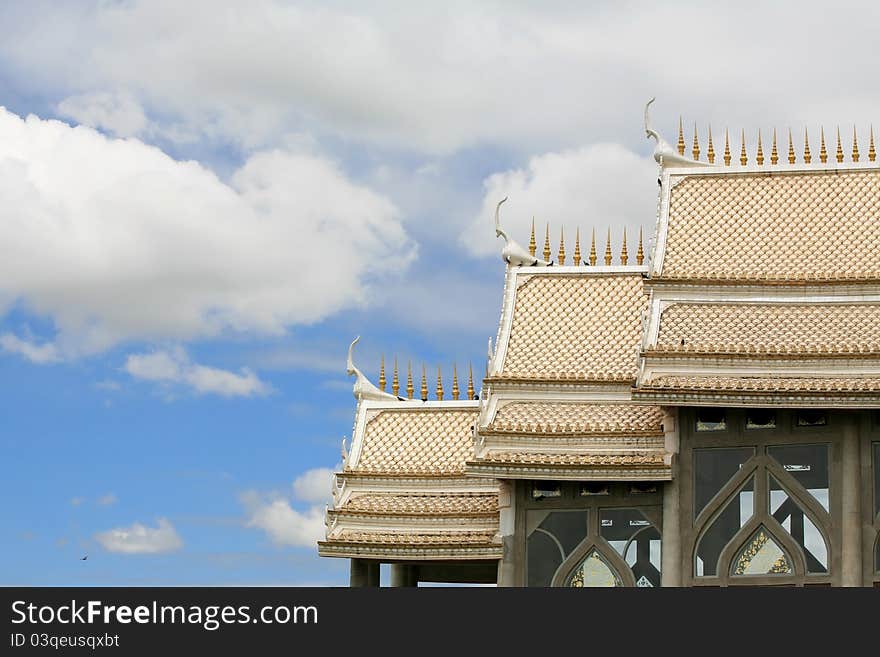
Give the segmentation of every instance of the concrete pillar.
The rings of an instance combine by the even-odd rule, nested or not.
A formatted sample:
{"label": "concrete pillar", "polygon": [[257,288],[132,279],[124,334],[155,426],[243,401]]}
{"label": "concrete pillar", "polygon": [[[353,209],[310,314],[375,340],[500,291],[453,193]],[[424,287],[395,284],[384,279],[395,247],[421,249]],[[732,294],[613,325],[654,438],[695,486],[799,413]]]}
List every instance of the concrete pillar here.
{"label": "concrete pillar", "polygon": [[391,564],[391,587],[411,587],[417,585],[415,567],[409,564]]}
{"label": "concrete pillar", "polygon": [[499,503],[500,517],[500,531],[503,548],[502,557],[498,564],[497,587],[511,587],[516,586],[515,515],[515,491],[513,482],[503,481],[500,485]]}
{"label": "concrete pillar", "polygon": [[861,500],[861,475],[859,451],[859,434],[857,426],[850,421],[845,425],[843,433],[841,497],[842,503],[842,540],[841,585],[851,587],[862,586],[862,525],[860,504]]}
{"label": "concrete pillar", "polygon": [[351,558],[350,563],[350,588],[369,586],[368,581],[369,569],[367,560]]}
{"label": "concrete pillar", "polygon": [[664,483],[663,492],[663,509],[661,547],[661,587],[677,587],[682,585],[682,575],[681,571],[682,559],[680,516],[680,488],[678,477],[674,476],[673,480]]}

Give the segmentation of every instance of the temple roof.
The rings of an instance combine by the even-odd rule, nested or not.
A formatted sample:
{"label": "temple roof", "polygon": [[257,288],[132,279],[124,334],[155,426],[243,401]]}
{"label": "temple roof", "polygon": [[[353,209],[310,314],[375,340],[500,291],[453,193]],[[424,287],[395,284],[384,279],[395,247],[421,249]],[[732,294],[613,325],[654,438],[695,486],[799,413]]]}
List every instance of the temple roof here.
{"label": "temple roof", "polygon": [[359,402],[351,449],[336,480],[333,507],[327,511],[327,538],[319,543],[319,553],[324,556],[422,560],[429,559],[498,559],[502,545],[495,537],[499,521],[499,485],[490,478],[464,478],[465,461],[473,452],[473,425],[477,422],[478,402],[459,400],[433,402],[369,400]]}
{"label": "temple roof", "polygon": [[547,401],[519,401],[500,406],[491,422],[480,430],[481,434],[492,432],[571,434],[587,435],[592,434],[662,434],[663,411],[657,406],[640,406],[622,403],[614,404],[593,402]]}
{"label": "temple roof", "polygon": [[498,346],[490,379],[525,380],[613,381],[632,381],[636,376],[638,345],[640,341],[643,312],[646,306],[642,275],[638,272],[595,273],[580,267],[578,271],[535,272],[519,271],[512,273],[515,290],[503,317]]}
{"label": "temple roof", "polygon": [[880,353],[880,303],[817,302],[811,303],[725,303],[673,303],[661,311],[659,333],[655,344],[648,347],[647,352],[656,355],[663,352],[673,355],[703,353],[710,354],[835,355]]}
{"label": "temple roof", "polygon": [[693,173],[669,181],[668,220],[661,263],[655,263],[655,271],[662,279],[779,281],[860,280],[880,278],[880,168],[863,168],[822,170],[725,172]]}
{"label": "temple roof", "polygon": [[[471,452],[473,443],[472,429],[477,417],[476,403],[468,402],[425,405],[419,402],[393,402],[383,407],[371,410],[366,418],[360,448],[351,463],[345,466],[346,473],[428,476],[459,475],[463,473],[464,462]],[[355,455],[354,443],[351,454]]]}

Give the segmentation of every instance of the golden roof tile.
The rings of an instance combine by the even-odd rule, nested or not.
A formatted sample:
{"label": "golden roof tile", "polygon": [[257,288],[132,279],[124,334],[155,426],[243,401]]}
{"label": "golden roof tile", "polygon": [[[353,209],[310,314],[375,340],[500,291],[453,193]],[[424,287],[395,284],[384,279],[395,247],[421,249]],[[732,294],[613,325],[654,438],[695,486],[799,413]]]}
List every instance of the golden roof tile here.
{"label": "golden roof tile", "polygon": [[880,392],[880,378],[869,377],[813,376],[792,377],[788,376],[766,377],[680,376],[658,376],[651,379],[640,386],[639,390],[686,390],[732,392],[798,393],[853,392]]}
{"label": "golden roof tile", "polygon": [[501,463],[521,465],[531,464],[535,465],[584,466],[615,466],[636,467],[640,466],[653,467],[664,464],[664,455],[656,453],[637,453],[629,454],[595,453],[590,454],[576,453],[549,453],[517,452],[509,451],[507,452],[489,452],[478,461],[497,464]]}
{"label": "golden roof tile", "polygon": [[345,503],[340,511],[344,513],[361,514],[420,516],[495,515],[499,511],[498,493],[447,494],[416,494],[368,493],[353,496]]}
{"label": "golden roof tile", "polygon": [[671,190],[667,239],[660,277],[669,279],[794,280],[872,279],[880,277],[880,169],[831,172],[801,172],[770,176],[759,173],[688,176]]}
{"label": "golden roof tile", "polygon": [[660,330],[656,346],[651,350],[680,353],[694,352],[752,354],[854,354],[880,351],[880,305],[836,303],[832,304],[678,303],[668,307],[661,313]]}
{"label": "golden roof tile", "polygon": [[473,444],[471,429],[477,418],[477,409],[428,407],[394,410],[382,410],[368,420],[364,431],[363,446],[356,464],[345,471],[364,474],[381,474],[425,476],[461,475],[464,471],[464,463],[472,452]]}
{"label": "golden roof tile", "polygon": [[344,529],[329,539],[326,543],[356,543],[378,545],[417,546],[430,546],[447,545],[451,546],[470,545],[493,545],[498,543],[494,539],[496,532],[492,531],[465,531],[429,532],[411,531],[401,532],[377,531],[368,531],[349,529]]}
{"label": "golden roof tile", "polygon": [[510,403],[500,407],[488,429],[496,431],[513,431],[526,433],[541,432],[558,433],[562,432],[590,434],[595,433],[662,433],[663,412],[659,406],[623,404],[568,402],[546,402],[530,401]]}
{"label": "golden roof tile", "polygon": [[510,335],[502,370],[501,377],[533,379],[556,378],[590,380],[631,380],[635,378],[637,365],[637,351],[641,335],[641,316],[646,304],[642,277],[637,275],[588,276],[584,275],[533,275],[517,290]]}

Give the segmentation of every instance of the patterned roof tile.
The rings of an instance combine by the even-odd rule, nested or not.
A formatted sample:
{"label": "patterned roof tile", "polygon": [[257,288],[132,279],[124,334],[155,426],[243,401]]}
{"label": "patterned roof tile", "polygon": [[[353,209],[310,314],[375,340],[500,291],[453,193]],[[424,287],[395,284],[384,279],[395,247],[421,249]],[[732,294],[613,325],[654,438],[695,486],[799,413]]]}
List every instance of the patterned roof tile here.
{"label": "patterned roof tile", "polygon": [[662,266],[662,278],[680,279],[801,280],[880,279],[880,169],[835,172],[757,173],[688,176],[671,190],[667,241]]}
{"label": "patterned roof tile", "polygon": [[637,365],[637,351],[641,335],[641,315],[647,304],[641,275],[545,275],[532,275],[517,290],[511,330],[501,377],[514,378],[570,378],[586,380],[631,380],[635,378]]}
{"label": "patterned roof tile", "polygon": [[659,406],[643,406],[631,404],[616,404],[561,402],[514,402],[500,407],[488,429],[498,431],[566,433],[617,433],[648,432],[662,433],[663,412]]}

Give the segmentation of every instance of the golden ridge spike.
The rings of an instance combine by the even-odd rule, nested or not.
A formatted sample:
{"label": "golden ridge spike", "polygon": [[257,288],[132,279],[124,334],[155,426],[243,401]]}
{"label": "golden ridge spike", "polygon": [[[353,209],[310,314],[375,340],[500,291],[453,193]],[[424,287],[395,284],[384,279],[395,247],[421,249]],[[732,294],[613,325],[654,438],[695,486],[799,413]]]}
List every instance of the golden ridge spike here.
{"label": "golden ridge spike", "polygon": [[591,246],[589,256],[589,263],[591,266],[595,266],[597,261],[596,241],[595,230],[593,227],[592,232]]}
{"label": "golden ridge spike", "polygon": [[859,154],[857,139],[857,134],[855,126],[853,128],[853,136],[852,157],[852,161],[856,163],[859,162],[860,155]]}
{"label": "golden ridge spike", "polygon": [[679,124],[679,129],[677,146],[678,154],[683,156],[685,152],[685,143],[683,135],[683,130],[682,119],[680,115]]}
{"label": "golden ridge spike", "polygon": [[399,391],[400,387],[399,383],[398,366],[398,361],[395,355],[394,362],[393,374],[392,383],[392,392],[395,396],[399,396]]}
{"label": "golden ridge spike", "polygon": [[695,121],[694,127],[694,131],[692,151],[692,156],[695,161],[699,160],[700,151],[698,138],[697,125]]}
{"label": "golden ridge spike", "polygon": [[811,154],[809,144],[808,130],[805,126],[804,136],[805,134],[804,141],[804,152],[803,157],[806,164],[811,164]]}
{"label": "golden ridge spike", "polygon": [[744,128],[741,133],[741,145],[740,162],[742,166],[746,165],[748,160],[747,155],[745,141]]}
{"label": "golden ridge spike", "polygon": [[762,143],[762,138],[761,131],[759,128],[758,133],[757,150],[756,157],[756,161],[758,165],[763,165],[764,161],[764,157]]}
{"label": "golden ridge spike", "polygon": [[622,247],[620,255],[620,264],[625,266],[628,262],[627,243],[627,239],[626,226],[623,229],[623,236]]}
{"label": "golden ridge spike", "polygon": [[712,137],[711,125],[709,125],[708,130],[708,141],[707,154],[708,160],[710,164],[714,164],[715,158],[715,154]]}
{"label": "golden ridge spike", "polygon": [[775,165],[778,164],[777,136],[776,130],[774,127],[772,137],[771,160],[771,165]]}
{"label": "golden ridge spike", "polygon": [[385,373],[385,369],[384,354],[382,354],[380,364],[380,370],[378,382],[380,390],[385,392],[387,382]]}
{"label": "golden ridge spike", "polygon": [[611,230],[609,226],[607,236],[606,247],[604,257],[604,261],[606,266],[610,266],[612,263],[611,238]]}
{"label": "golden ridge spike", "polygon": [[725,145],[723,158],[724,160],[725,166],[729,166],[731,161],[731,155],[729,145],[729,131],[727,128],[725,131]]}
{"label": "golden ridge spike", "polygon": [[839,125],[837,128],[837,140],[836,157],[836,161],[842,164],[844,156],[842,148],[842,144],[840,134]]}
{"label": "golden ridge spike", "polygon": [[420,397],[422,401],[427,401],[428,397],[428,392],[426,374],[426,368],[423,363],[422,370],[422,375],[420,393]]}
{"label": "golden ridge spike", "polygon": [[560,228],[560,241],[558,255],[557,263],[561,266],[565,264],[565,257],[564,234],[564,228]]}
{"label": "golden ridge spike", "polygon": [[469,371],[467,393],[467,398],[472,401],[475,397],[475,392],[474,387],[473,376],[472,363],[469,363]]}
{"label": "golden ridge spike", "polygon": [[544,260],[549,262],[551,255],[551,250],[549,236],[549,221],[546,225],[545,236],[545,241],[543,251]]}
{"label": "golden ridge spike", "polygon": [[438,364],[437,373],[437,382],[435,391],[437,400],[441,401],[443,400],[444,392],[442,383],[441,370],[440,366]]}
{"label": "golden ridge spike", "polygon": [[412,372],[412,366],[411,361],[408,361],[407,380],[406,391],[408,399],[413,399],[414,391]]}
{"label": "golden ridge spike", "polygon": [[820,163],[827,163],[827,153],[824,134],[824,125],[820,129]]}
{"label": "golden ridge spike", "polygon": [[579,227],[576,230],[576,240],[574,254],[573,253],[574,263],[572,263],[576,266],[581,266],[581,255],[579,241]]}
{"label": "golden ridge spike", "polygon": [[460,396],[460,391],[457,376],[457,367],[454,363],[453,368],[453,375],[452,392],[452,396],[453,400],[459,400]]}
{"label": "golden ridge spike", "polygon": [[796,158],[793,143],[792,132],[789,127],[788,134],[788,160],[789,164],[795,164]]}
{"label": "golden ridge spike", "polygon": [[531,225],[531,231],[529,245],[529,252],[532,257],[534,257],[536,252],[536,247],[537,247],[536,243],[535,234],[535,222],[533,217]]}
{"label": "golden ridge spike", "polygon": [[638,265],[642,265],[644,261],[643,240],[643,231],[640,225],[639,232],[639,239],[638,248],[636,256],[636,261]]}
{"label": "golden ridge spike", "polygon": [[876,162],[876,154],[874,142],[873,125],[870,125],[870,138],[868,156],[870,162]]}

